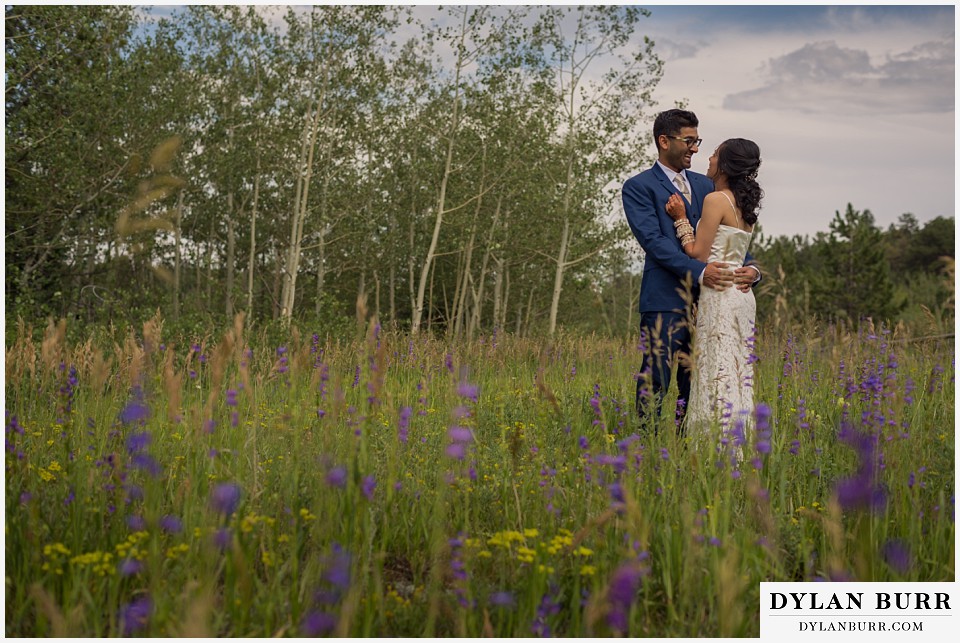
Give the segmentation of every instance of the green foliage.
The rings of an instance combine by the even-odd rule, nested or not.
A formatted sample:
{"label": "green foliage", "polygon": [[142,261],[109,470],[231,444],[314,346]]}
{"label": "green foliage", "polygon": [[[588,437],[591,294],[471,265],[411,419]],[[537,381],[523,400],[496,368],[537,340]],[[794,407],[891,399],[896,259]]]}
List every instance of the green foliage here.
{"label": "green foliage", "polygon": [[[849,578],[858,581],[952,581],[955,532],[951,500],[955,484],[953,342],[867,324],[857,332],[809,322],[777,341],[774,330],[758,336],[755,397],[764,407],[738,461],[715,435],[679,439],[667,417],[656,434],[635,435],[633,374],[639,363],[635,337],[622,341],[562,333],[551,343],[501,333],[472,342],[447,342],[354,323],[351,339],[315,339],[306,326],[178,328],[156,316],[130,335],[113,328],[75,341],[63,326],[49,328],[40,342],[24,330],[7,345],[5,502],[5,633],[10,636],[308,636],[324,633],[353,637],[526,637],[532,632],[559,636],[756,637],[759,582]],[[839,483],[852,481],[884,489],[884,503],[866,508],[839,493]],[[624,606],[612,601],[613,576],[625,570],[641,580]],[[150,601],[140,620],[130,618],[136,600]],[[884,467],[862,467],[863,457],[878,458]]]}
{"label": "green foliage", "polygon": [[892,319],[903,305],[893,299],[894,287],[882,242],[882,232],[875,226],[872,214],[867,210],[857,211],[849,204],[844,214],[837,212],[830,224],[830,233],[817,244],[815,257],[821,266],[811,285],[813,305],[818,309],[828,311],[829,317],[840,317],[852,321],[867,317],[882,320]]}
{"label": "green foliage", "polygon": [[855,325],[861,319],[869,317],[877,320],[902,321],[945,329],[953,316],[953,280],[952,271],[954,252],[954,220],[937,217],[921,226],[911,214],[902,215],[898,224],[884,231],[877,227],[869,210],[857,211],[850,204],[844,213],[837,212],[828,233],[820,233],[813,238],[796,236],[769,239],[760,234],[752,251],[763,268],[765,277],[757,291],[760,325],[771,324],[778,326],[816,317],[825,320],[846,320]]}
{"label": "green foliage", "polygon": [[[638,126],[662,69],[649,39],[640,49],[627,46],[647,12],[631,8],[502,8],[440,9],[435,20],[408,21],[408,8],[328,6],[289,8],[195,6],[173,9],[157,20],[129,7],[7,7],[6,202],[7,256],[6,299],[8,320],[40,314],[103,325],[124,311],[142,315],[160,307],[170,321],[229,320],[241,309],[256,323],[284,316],[285,292],[293,291],[291,320],[319,314],[328,295],[344,310],[365,294],[384,323],[409,325],[416,303],[410,285],[420,280],[441,190],[446,204],[435,264],[429,271],[425,317],[433,330],[472,334],[510,325],[531,333],[550,304],[556,260],[547,251],[558,246],[565,216],[574,223],[564,284],[581,282],[604,268],[605,256],[590,254],[615,237],[599,221],[617,197],[600,188],[635,164],[645,128]],[[587,77],[603,78],[603,99],[575,118],[575,136],[561,117],[562,109],[582,107],[568,101],[557,47],[569,49],[595,42],[612,55],[577,82],[585,89]],[[444,24],[468,16],[463,73],[456,75],[443,47],[458,45]],[[125,235],[117,214],[136,205],[134,218],[153,227]],[[162,171],[152,163],[157,150],[177,148]],[[561,27],[580,16],[579,46]],[[444,151],[451,146],[449,178],[444,183]],[[171,181],[161,193],[150,190],[162,176]],[[456,110],[455,130],[443,129]],[[584,70],[568,68],[572,79]]]}

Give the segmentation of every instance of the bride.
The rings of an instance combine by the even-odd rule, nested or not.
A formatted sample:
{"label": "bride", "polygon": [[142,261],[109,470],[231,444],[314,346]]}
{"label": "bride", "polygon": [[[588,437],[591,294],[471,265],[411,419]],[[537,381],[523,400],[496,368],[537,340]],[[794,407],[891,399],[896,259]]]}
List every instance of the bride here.
{"label": "bride", "polygon": [[[754,295],[749,286],[720,290],[704,287],[700,293],[696,320],[691,389],[686,418],[688,436],[703,436],[717,421],[727,431],[736,425],[737,417],[747,421],[753,410],[753,372],[751,348],[753,342],[756,305]],[[761,160],[758,146],[753,141],[735,138],[723,142],[710,156],[707,176],[714,181],[716,191],[706,196],[696,234],[687,219],[683,199],[674,193],[667,202],[666,210],[673,220],[677,235],[687,255],[705,262],[722,261],[733,269],[742,266],[749,246],[763,193],[756,179]]]}

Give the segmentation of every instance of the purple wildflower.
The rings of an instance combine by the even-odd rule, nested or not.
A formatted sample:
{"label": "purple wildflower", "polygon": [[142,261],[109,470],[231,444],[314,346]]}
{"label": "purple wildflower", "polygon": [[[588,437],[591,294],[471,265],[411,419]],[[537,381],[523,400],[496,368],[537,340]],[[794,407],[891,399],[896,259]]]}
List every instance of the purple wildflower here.
{"label": "purple wildflower", "polygon": [[610,492],[612,501],[617,505],[622,505],[625,503],[625,499],[622,487],[619,482],[615,482],[608,486],[609,493]]}
{"label": "purple wildflower", "polygon": [[120,420],[125,424],[132,424],[145,421],[149,416],[150,412],[148,407],[139,400],[133,400],[120,412]]}
{"label": "purple wildflower", "polygon": [[461,381],[457,389],[457,394],[461,397],[470,399],[474,402],[477,402],[478,398],[479,390],[476,385],[470,384],[465,381]]}
{"label": "purple wildflower", "polygon": [[408,439],[408,435],[411,417],[413,412],[412,407],[405,406],[401,408],[399,415],[398,432],[398,437],[401,443],[406,444]]}
{"label": "purple wildflower", "polygon": [[561,611],[561,605],[556,599],[558,588],[553,583],[543,595],[537,609],[533,625],[533,633],[540,637],[552,637],[552,632],[548,620]]}
{"label": "purple wildflower", "polygon": [[886,542],[882,549],[882,555],[884,560],[893,570],[899,574],[906,574],[912,566],[912,556],[908,545],[903,541],[896,539],[891,539]]}
{"label": "purple wildflower", "polygon": [[345,467],[341,466],[337,466],[329,470],[326,476],[326,481],[328,485],[338,488],[342,488],[345,486],[347,479],[347,471]]}
{"label": "purple wildflower", "polygon": [[121,608],[119,618],[122,625],[123,636],[129,636],[138,631],[146,628],[153,611],[153,604],[151,600],[148,596],[142,596],[135,599]]}
{"label": "purple wildflower", "polygon": [[131,515],[127,517],[126,521],[128,528],[134,531],[146,531],[146,523],[145,519],[141,516],[137,515]]}
{"label": "purple wildflower", "polygon": [[857,509],[880,510],[885,507],[887,498],[885,490],[881,487],[874,484],[873,476],[861,474],[837,481],[835,488],[838,500],[843,509]]}
{"label": "purple wildflower", "polygon": [[153,477],[159,476],[162,471],[162,467],[150,454],[138,453],[131,458],[131,464],[134,468],[146,471],[150,475]]}
{"label": "purple wildflower", "polygon": [[611,578],[607,594],[610,610],[607,617],[609,626],[621,634],[626,634],[628,630],[628,622],[629,612],[640,586],[642,571],[636,563],[631,561],[620,566],[614,573]]}
{"label": "purple wildflower", "polygon": [[140,573],[144,570],[144,566],[143,562],[135,558],[125,558],[118,566],[118,572],[120,575],[125,577],[134,576]]}
{"label": "purple wildflower", "polygon": [[363,478],[361,486],[361,490],[365,498],[369,501],[373,501],[375,488],[377,483],[374,476],[370,475]]}
{"label": "purple wildflower", "polygon": [[469,428],[455,425],[448,428],[448,436],[453,442],[460,443],[468,443],[473,441],[473,433]]}
{"label": "purple wildflower", "polygon": [[230,545],[232,541],[232,533],[230,529],[226,528],[221,528],[215,532],[212,539],[215,546],[221,551],[226,550]]}
{"label": "purple wildflower", "polygon": [[152,438],[151,434],[148,432],[143,432],[130,435],[127,439],[126,446],[128,453],[132,454],[140,452],[146,449],[151,442]]}
{"label": "purple wildflower", "polygon": [[515,604],[515,599],[512,593],[505,591],[499,591],[490,595],[489,602],[492,606],[503,608],[512,608]]}
{"label": "purple wildflower", "polygon": [[332,547],[332,553],[325,558],[325,567],[323,578],[332,585],[337,588],[344,591],[348,589],[350,584],[350,574],[351,558],[349,553],[344,550],[341,546],[335,543]]}
{"label": "purple wildflower", "polygon": [[324,635],[333,630],[337,623],[336,617],[330,613],[317,611],[310,611],[303,619],[300,627],[304,635],[311,637],[316,637]]}
{"label": "purple wildflower", "polygon": [[228,518],[234,513],[240,501],[241,495],[241,489],[238,484],[231,482],[217,484],[211,491],[210,498],[210,505],[216,512],[222,514]]}
{"label": "purple wildflower", "polygon": [[180,533],[183,529],[182,521],[175,516],[169,514],[162,517],[159,522],[159,526],[162,531],[172,534]]}

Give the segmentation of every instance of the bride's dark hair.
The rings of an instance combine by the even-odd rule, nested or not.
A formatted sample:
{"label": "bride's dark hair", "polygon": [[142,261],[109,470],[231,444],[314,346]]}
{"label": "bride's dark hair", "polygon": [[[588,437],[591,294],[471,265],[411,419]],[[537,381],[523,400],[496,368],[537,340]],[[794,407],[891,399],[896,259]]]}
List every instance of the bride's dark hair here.
{"label": "bride's dark hair", "polygon": [[758,218],[758,212],[763,193],[756,179],[758,170],[761,163],[759,147],[752,141],[740,138],[727,139],[718,149],[717,169],[727,177],[729,187],[733,193],[737,204],[741,211],[744,220],[750,225],[754,225]]}

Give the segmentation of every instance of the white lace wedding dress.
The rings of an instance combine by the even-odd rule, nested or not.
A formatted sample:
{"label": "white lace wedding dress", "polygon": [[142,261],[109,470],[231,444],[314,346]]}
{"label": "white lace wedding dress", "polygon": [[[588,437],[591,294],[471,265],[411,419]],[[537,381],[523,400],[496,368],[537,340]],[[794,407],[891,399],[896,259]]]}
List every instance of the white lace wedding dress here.
{"label": "white lace wedding dress", "polygon": [[[691,390],[686,417],[687,435],[696,438],[703,437],[718,426],[725,430],[734,426],[737,419],[742,417],[746,427],[753,409],[753,369],[751,357],[755,323],[756,305],[753,291],[743,292],[734,287],[719,291],[703,286],[700,292],[693,347]],[[753,233],[732,226],[720,225],[707,262],[724,262],[733,269],[742,266]]]}

